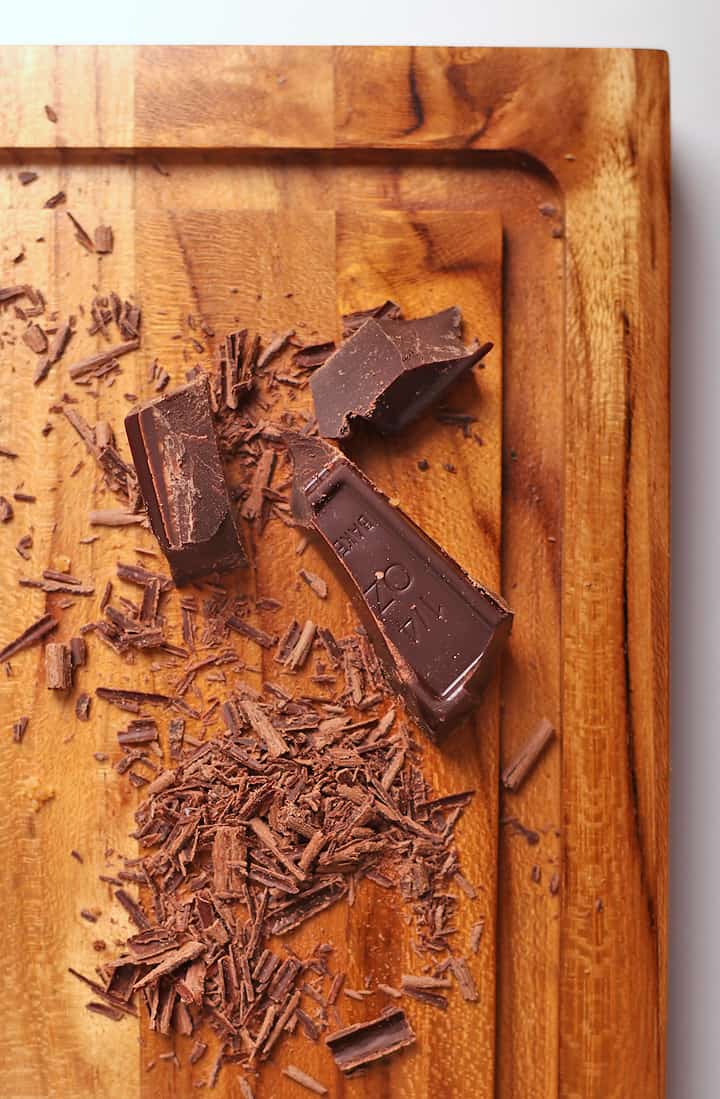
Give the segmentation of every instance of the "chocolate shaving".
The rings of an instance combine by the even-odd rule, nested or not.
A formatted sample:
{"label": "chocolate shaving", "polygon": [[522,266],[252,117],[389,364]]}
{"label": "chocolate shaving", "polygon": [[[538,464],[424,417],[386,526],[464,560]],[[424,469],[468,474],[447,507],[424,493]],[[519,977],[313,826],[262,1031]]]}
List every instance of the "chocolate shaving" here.
{"label": "chocolate shaving", "polygon": [[324,343],[306,346],[296,352],[293,357],[293,364],[297,370],[312,370],[324,364],[329,357],[335,350],[336,344],[332,341]]}
{"label": "chocolate shaving", "polygon": [[37,643],[56,628],[58,624],[51,614],[45,614],[25,630],[14,640],[5,645],[0,652],[0,662],[6,661],[19,652]]}
{"label": "chocolate shaving", "polygon": [[61,643],[47,643],[45,651],[46,685],[48,689],[59,690],[68,690],[72,684],[72,661],[69,647]]}
{"label": "chocolate shaving", "polygon": [[260,515],[265,499],[265,491],[270,485],[275,464],[276,454],[271,448],[264,450],[256,466],[250,491],[241,511],[242,516],[249,520],[254,520]]}
{"label": "chocolate shaving", "polygon": [[101,509],[97,510],[91,510],[88,514],[88,519],[91,526],[117,527],[121,527],[140,524],[145,522],[145,516],[142,514],[132,513],[127,511],[114,509]]}
{"label": "chocolate shaving", "polygon": [[89,596],[95,593],[94,587],[76,583],[65,582],[52,579],[43,579],[21,578],[18,581],[20,586],[42,590],[47,593],[63,593],[81,596]]}
{"label": "chocolate shaving", "polygon": [[0,496],[0,522],[4,523],[8,522],[13,518],[14,510],[11,504],[4,496]]}
{"label": "chocolate shaving", "polygon": [[91,699],[89,695],[84,692],[77,697],[75,708],[76,717],[82,721],[88,721],[91,703]]}
{"label": "chocolate shaving", "polygon": [[97,253],[102,254],[110,253],[113,251],[114,241],[113,231],[110,225],[99,225],[94,232],[94,248]]}
{"label": "chocolate shaving", "polygon": [[77,362],[68,368],[69,377],[75,381],[95,372],[100,368],[104,367],[138,348],[140,344],[139,338],[135,337],[129,339],[122,343],[95,354]]}
{"label": "chocolate shaving", "polygon": [[114,688],[98,687],[95,692],[96,696],[106,701],[119,705],[130,702],[140,705],[145,704],[165,704],[171,701],[169,696],[160,693],[144,692],[134,690]]}
{"label": "chocolate shaving", "polygon": [[66,202],[66,196],[65,192],[61,190],[48,198],[44,204],[44,208],[53,209],[59,205]]}
{"label": "chocolate shaving", "polygon": [[23,341],[35,354],[42,354],[47,350],[48,344],[47,336],[41,327],[37,324],[31,324],[22,334]]}
{"label": "chocolate shaving", "polygon": [[365,322],[371,318],[378,320],[387,318],[397,320],[402,319],[402,313],[399,306],[393,302],[388,300],[380,305],[369,309],[357,311],[342,315],[343,331],[343,339],[347,339],[362,326]]}
{"label": "chocolate shaving", "polygon": [[29,721],[29,716],[22,716],[13,723],[12,729],[13,741],[19,744],[23,740]]}
{"label": "chocolate shaving", "polygon": [[376,1019],[346,1027],[333,1033],[326,1038],[326,1043],[337,1065],[348,1077],[373,1062],[398,1051],[414,1043],[417,1038],[402,1008],[390,1008]]}
{"label": "chocolate shaving", "polygon": [[58,330],[51,338],[46,355],[41,359],[36,368],[33,378],[33,384],[37,385],[47,376],[51,367],[61,359],[73,332],[71,325],[67,322],[59,326]]}
{"label": "chocolate shaving", "polygon": [[68,210],[66,213],[74,228],[76,240],[89,252],[93,253],[95,249],[93,241],[90,236],[74,216]]}
{"label": "chocolate shaving", "polygon": [[328,590],[327,584],[323,578],[312,572],[303,568],[299,570],[299,575],[308,585],[311,589],[319,598],[323,599],[327,598]]}
{"label": "chocolate shaving", "polygon": [[291,1064],[282,1069],[282,1074],[317,1095],[327,1095],[328,1089],[314,1078],[302,1070]]}
{"label": "chocolate shaving", "polygon": [[501,776],[503,785],[509,792],[517,792],[538,761],[545,748],[555,733],[554,726],[544,717],[537,727],[508,766],[503,771]]}

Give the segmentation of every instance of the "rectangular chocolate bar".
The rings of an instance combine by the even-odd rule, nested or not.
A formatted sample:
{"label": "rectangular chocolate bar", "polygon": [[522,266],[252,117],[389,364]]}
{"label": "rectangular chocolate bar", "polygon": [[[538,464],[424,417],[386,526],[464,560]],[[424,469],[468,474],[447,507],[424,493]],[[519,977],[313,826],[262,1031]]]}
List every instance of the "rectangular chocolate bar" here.
{"label": "rectangular chocolate bar", "polygon": [[224,571],[247,563],[224,476],[213,423],[208,378],[203,378],[131,412],[124,421],[139,484],[153,531],[169,563],[176,583],[180,585],[209,572]]}
{"label": "rectangular chocolate bar", "polygon": [[445,731],[474,707],[495,660],[511,630],[513,615],[504,602],[473,579],[378,490],[339,450],[320,440],[295,433],[285,437],[294,461],[293,510],[298,521],[317,530],[354,583],[378,649],[414,715],[433,737]]}

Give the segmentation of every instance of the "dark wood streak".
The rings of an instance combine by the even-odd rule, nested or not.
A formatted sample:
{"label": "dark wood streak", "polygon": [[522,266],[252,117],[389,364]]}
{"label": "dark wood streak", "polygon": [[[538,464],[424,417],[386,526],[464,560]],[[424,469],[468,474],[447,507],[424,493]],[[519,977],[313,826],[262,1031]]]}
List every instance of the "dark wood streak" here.
{"label": "dark wood streak", "polygon": [[401,136],[409,136],[419,131],[425,123],[425,114],[421,97],[419,93],[415,63],[415,47],[410,47],[410,61],[408,69],[408,79],[409,101],[410,107],[415,120],[409,127],[401,131]]}
{"label": "dark wood streak", "polygon": [[435,272],[461,272],[465,271],[476,272],[483,266],[475,257],[453,263],[447,263],[441,262],[437,255],[437,250],[430,231],[422,221],[416,221],[409,217],[409,223],[413,231],[421,240],[425,249],[425,260],[428,268]]}
{"label": "dark wood streak", "polygon": [[622,348],[625,371],[626,390],[625,445],[623,480],[623,545],[622,590],[624,685],[626,716],[626,740],[634,832],[638,850],[642,891],[646,900],[651,934],[655,933],[655,913],[646,870],[645,848],[639,792],[636,757],[632,694],[632,678],[630,656],[629,593],[629,494],[632,463],[634,402],[632,391],[633,334],[629,318],[624,309],[621,313],[622,333]]}

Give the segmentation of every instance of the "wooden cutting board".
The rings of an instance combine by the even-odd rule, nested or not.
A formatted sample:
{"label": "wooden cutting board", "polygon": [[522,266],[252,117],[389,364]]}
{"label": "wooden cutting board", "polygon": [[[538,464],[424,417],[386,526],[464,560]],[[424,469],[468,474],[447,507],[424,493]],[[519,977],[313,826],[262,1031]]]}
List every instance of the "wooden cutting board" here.
{"label": "wooden cutting board", "polygon": [[[118,421],[129,405],[123,393],[147,394],[147,365],[156,356],[177,382],[191,364],[211,358],[218,340],[188,327],[188,313],[221,334],[240,319],[269,334],[292,324],[307,339],[336,333],[339,313],[393,295],[411,315],[458,302],[470,333],[496,343],[485,368],[451,397],[478,417],[473,438],[428,416],[391,445],[366,438],[352,449],[354,458],[473,573],[503,591],[518,616],[507,660],[478,714],[440,749],[426,748],[426,769],[441,792],[473,785],[478,793],[458,833],[461,857],[480,899],[462,908],[459,935],[482,913],[487,931],[474,965],[481,1000],[469,1005],[453,994],[447,1014],[411,1003],[418,1049],[353,1082],[338,1080],[325,1049],[289,1041],[256,1088],[258,1099],[302,1094],[279,1070],[294,1060],[340,1096],[566,1097],[655,1097],[664,1094],[667,905],[669,430],[668,385],[669,187],[667,58],[644,50],[220,48],[34,48],[0,50],[1,286],[26,280],[45,292],[48,311],[75,312],[98,289],[137,295],[144,312],[142,351],[124,359],[121,378],[94,398],[68,381],[66,364],[97,344],[85,333],[40,387],[31,386],[33,364],[9,305],[0,311],[0,444],[19,455],[0,459],[0,494],[35,493],[0,530],[5,601],[0,644],[14,636],[47,606],[44,595],[17,586],[66,553],[78,575],[94,578],[96,596],[64,612],[58,636],[66,638],[91,617],[116,561],[154,542],[143,529],[113,530],[86,546],[88,508],[110,506],[93,469],[76,435],[47,407],[71,388],[86,418]],[[11,1099],[191,1096],[208,1070],[167,1063],[148,1066],[168,1045],[130,1020],[117,1024],[89,1015],[65,968],[93,969],[95,938],[111,944],[126,928],[98,877],[110,848],[129,854],[135,794],[115,772],[117,715],[95,701],[90,724],[45,688],[41,648],[19,655],[0,681],[2,813],[0,835],[5,920],[3,1090]],[[319,918],[301,941],[333,940],[353,980],[395,978],[412,963],[409,930],[397,908],[369,884],[354,904]],[[293,534],[273,523],[257,554],[257,591],[284,590],[288,613],[320,615],[314,595],[298,583]],[[545,714],[561,734],[520,794],[498,797],[498,770]],[[127,665],[95,644],[79,686],[153,684],[148,661]],[[111,223],[117,240],[112,256],[89,256],[75,242],[65,209],[88,227]],[[321,613],[333,629],[353,621],[343,592],[334,590]],[[10,726],[23,712],[31,717],[23,744],[12,744]],[[225,1068],[215,1093],[238,1095],[237,1072]],[[540,834],[532,847],[505,822],[512,816]],[[380,1005],[346,1002],[348,1022],[373,1014]],[[28,531],[35,541],[27,563],[13,549]],[[42,204],[62,189],[68,202],[48,211]],[[79,918],[83,907],[102,911],[96,925]],[[20,169],[36,170],[38,180],[22,187]],[[31,794],[55,794],[35,813]],[[309,548],[305,567],[323,568]]]}

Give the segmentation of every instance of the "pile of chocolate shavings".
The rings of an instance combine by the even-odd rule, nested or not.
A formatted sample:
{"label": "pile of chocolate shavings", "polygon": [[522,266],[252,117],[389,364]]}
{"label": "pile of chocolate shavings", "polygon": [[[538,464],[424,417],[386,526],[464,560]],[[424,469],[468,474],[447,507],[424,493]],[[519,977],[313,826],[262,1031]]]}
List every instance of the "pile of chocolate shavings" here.
{"label": "pile of chocolate shavings", "polygon": [[[122,886],[115,893],[137,927],[120,956],[99,969],[94,994],[116,1012],[132,1010],[133,993],[139,992],[154,1030],[192,1036],[205,1021],[219,1039],[219,1051],[208,1081],[212,1085],[223,1062],[238,1062],[250,1070],[269,1056],[286,1031],[300,1030],[312,1041],[341,1020],[335,1006],[345,975],[330,972],[331,945],[319,944],[306,958],[269,942],[290,932],[344,898],[351,905],[363,878],[400,895],[413,911],[417,953],[431,957],[430,974],[404,978],[400,991],[387,986],[385,995],[407,994],[444,1008],[448,1001],[435,988],[448,989],[452,974],[468,999],[476,995],[466,962],[451,955],[458,898],[448,889],[459,881],[466,892],[471,888],[459,872],[453,829],[473,792],[434,798],[421,771],[421,752],[391,706],[355,717],[346,705],[327,717],[327,706],[268,686],[263,696],[238,682],[221,708],[229,730],[184,754],[175,767],[160,771],[145,788],[134,834],[143,854],[127,861],[115,880],[140,884],[149,900],[146,908],[136,904]],[[136,718],[121,744],[125,748],[158,740],[155,722]]]}

